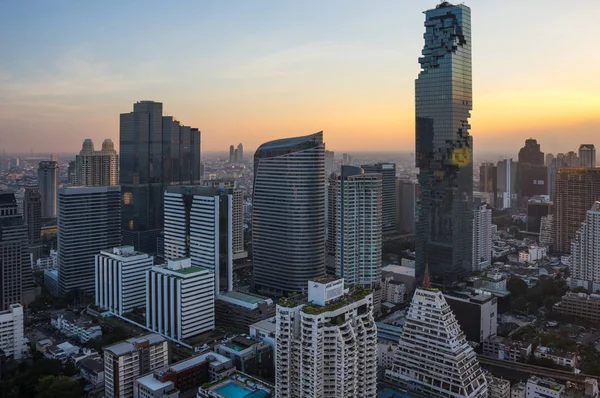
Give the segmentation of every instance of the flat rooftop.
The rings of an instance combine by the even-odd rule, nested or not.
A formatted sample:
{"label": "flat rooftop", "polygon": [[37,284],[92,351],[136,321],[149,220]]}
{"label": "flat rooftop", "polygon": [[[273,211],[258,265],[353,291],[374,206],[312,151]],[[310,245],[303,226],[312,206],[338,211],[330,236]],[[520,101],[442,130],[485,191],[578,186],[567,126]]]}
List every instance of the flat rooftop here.
{"label": "flat rooftop", "polygon": [[257,329],[264,330],[270,332],[275,332],[276,330],[276,324],[274,316],[273,318],[270,318],[262,320],[251,325],[249,326]]}
{"label": "flat rooftop", "polygon": [[241,292],[234,291],[230,291],[219,295],[217,299],[221,300],[251,309],[257,309],[259,304],[264,303],[271,305],[273,302],[271,299],[253,294]]}
{"label": "flat rooftop", "polygon": [[406,276],[415,277],[415,268],[410,267],[406,266],[397,265],[391,264],[393,265],[389,265],[382,268],[382,272],[390,272],[396,274],[404,275]]}
{"label": "flat rooftop", "polygon": [[124,341],[111,345],[104,348],[105,351],[109,351],[115,355],[118,356],[124,355],[132,352],[136,350],[136,344],[141,344],[146,342],[149,344],[156,344],[161,343],[166,341],[166,338],[160,335],[152,333],[147,335],[137,337],[128,339]]}
{"label": "flat rooftop", "polygon": [[169,381],[163,382],[154,377],[154,373],[151,373],[144,376],[137,378],[136,381],[141,384],[146,388],[152,391],[158,391],[173,386],[173,383]]}

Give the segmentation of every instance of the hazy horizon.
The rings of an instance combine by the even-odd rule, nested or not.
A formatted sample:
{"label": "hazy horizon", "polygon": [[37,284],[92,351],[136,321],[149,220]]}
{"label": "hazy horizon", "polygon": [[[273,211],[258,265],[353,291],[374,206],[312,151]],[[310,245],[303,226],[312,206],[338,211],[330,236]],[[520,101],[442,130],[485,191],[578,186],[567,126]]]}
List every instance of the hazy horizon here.
{"label": "hazy horizon", "polygon": [[[10,152],[77,152],[85,138],[92,138],[98,148],[104,138],[111,138],[118,148],[119,113],[131,112],[134,101],[153,100],[164,103],[165,112],[202,131],[202,152],[227,150],[230,144],[242,142],[249,151],[269,140],[324,131],[326,145],[338,152],[397,149],[407,153],[414,149],[414,81],[418,73],[424,31],[422,11],[439,3],[383,0],[374,4],[350,0],[242,3],[226,5],[218,1],[164,3],[148,0],[142,9],[133,3],[119,3],[119,13],[101,3],[68,1],[46,2],[6,2],[0,17],[0,35],[13,38],[4,42],[0,67],[0,148]],[[467,2],[472,11],[473,67],[473,109],[471,121],[475,152],[492,150],[514,156],[527,138],[536,138],[545,153],[576,151],[580,143],[594,143],[600,129],[600,79],[596,78],[600,54],[594,50],[600,29],[594,17],[600,13],[600,2],[583,0],[567,5],[557,0],[503,1],[482,0]]]}

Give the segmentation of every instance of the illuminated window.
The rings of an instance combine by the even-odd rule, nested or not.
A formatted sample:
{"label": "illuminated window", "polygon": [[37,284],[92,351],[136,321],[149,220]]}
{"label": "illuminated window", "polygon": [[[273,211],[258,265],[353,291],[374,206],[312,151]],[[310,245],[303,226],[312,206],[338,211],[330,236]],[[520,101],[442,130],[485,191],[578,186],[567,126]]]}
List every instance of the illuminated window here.
{"label": "illuminated window", "polygon": [[132,193],[130,192],[124,192],[123,195],[123,203],[124,205],[128,205],[132,204],[132,198],[133,200]]}

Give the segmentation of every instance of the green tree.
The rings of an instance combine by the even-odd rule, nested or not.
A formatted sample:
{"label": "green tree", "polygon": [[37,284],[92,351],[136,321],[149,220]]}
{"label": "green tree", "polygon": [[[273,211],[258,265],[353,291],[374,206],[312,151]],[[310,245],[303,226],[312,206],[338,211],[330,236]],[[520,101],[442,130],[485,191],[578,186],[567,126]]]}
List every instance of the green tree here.
{"label": "green tree", "polygon": [[527,293],[528,288],[527,283],[520,278],[514,277],[510,277],[507,281],[507,289],[513,296],[514,297],[520,296]]}
{"label": "green tree", "polygon": [[70,380],[70,378],[63,376],[45,376],[38,380],[36,388],[37,393],[36,398],[79,398],[85,396],[85,392],[82,386],[78,382]]}

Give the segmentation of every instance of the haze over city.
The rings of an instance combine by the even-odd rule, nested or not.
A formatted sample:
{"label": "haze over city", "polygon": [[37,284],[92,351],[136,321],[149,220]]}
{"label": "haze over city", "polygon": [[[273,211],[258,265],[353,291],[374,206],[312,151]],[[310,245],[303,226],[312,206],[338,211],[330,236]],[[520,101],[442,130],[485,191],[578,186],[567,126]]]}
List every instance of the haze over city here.
{"label": "haze over city", "polygon": [[[156,1],[118,3],[118,10],[103,3],[66,1],[58,2],[4,2],[0,15],[3,55],[0,61],[0,146],[7,151],[78,152],[84,137],[99,142],[109,137],[118,145],[119,113],[130,112],[132,102],[148,99],[165,103],[165,112],[202,131],[202,151],[225,151],[230,143],[242,141],[249,151],[274,138],[324,131],[327,147],[336,151],[371,150],[414,152],[414,81],[420,69],[416,61],[423,46],[423,7],[435,5],[416,1],[238,2],[227,4],[217,1],[163,3]],[[600,3],[593,0],[572,1],[510,1],[479,1],[473,5],[473,70],[474,102],[471,121],[475,151],[516,153],[526,137],[536,137],[547,153],[576,149],[571,141],[594,143],[600,124],[600,79],[596,78],[600,55],[596,50],[600,27],[595,19],[600,12]]]}

